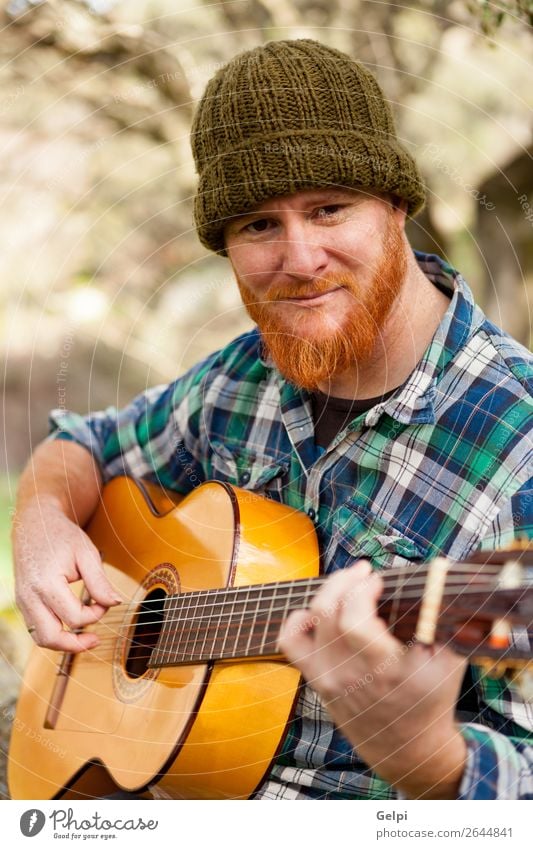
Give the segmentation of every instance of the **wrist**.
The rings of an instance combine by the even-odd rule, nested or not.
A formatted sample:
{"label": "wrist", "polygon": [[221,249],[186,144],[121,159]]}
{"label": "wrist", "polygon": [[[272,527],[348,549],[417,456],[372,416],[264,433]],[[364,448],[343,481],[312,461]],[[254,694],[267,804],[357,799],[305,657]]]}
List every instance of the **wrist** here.
{"label": "wrist", "polygon": [[60,496],[50,492],[44,493],[34,492],[32,494],[18,498],[13,515],[13,532],[16,533],[18,526],[30,520],[33,524],[45,523],[47,518],[53,514],[74,520],[72,511]]}
{"label": "wrist", "polygon": [[431,740],[431,749],[417,747],[416,760],[411,753],[405,753],[405,757],[400,757],[401,766],[389,766],[387,779],[408,798],[419,799],[453,799],[457,798],[467,759],[467,744],[456,726],[446,734]]}

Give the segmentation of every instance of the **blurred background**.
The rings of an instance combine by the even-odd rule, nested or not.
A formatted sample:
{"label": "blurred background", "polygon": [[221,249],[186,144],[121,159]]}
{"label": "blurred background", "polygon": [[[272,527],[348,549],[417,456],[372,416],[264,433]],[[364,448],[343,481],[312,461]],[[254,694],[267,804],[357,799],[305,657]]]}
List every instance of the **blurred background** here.
{"label": "blurred background", "polygon": [[[0,739],[8,726],[28,642],[13,605],[8,531],[18,476],[34,445],[47,434],[47,412],[56,406],[82,411],[122,404],[147,386],[169,380],[249,326],[225,260],[206,254],[192,229],[191,200],[196,185],[188,138],[193,109],[208,79],[234,54],[272,39],[312,37],[340,49],[365,62],[377,76],[394,107],[400,136],[417,160],[430,188],[426,211],[409,226],[413,247],[438,252],[462,271],[488,315],[526,345],[531,343],[530,297],[533,283],[532,3],[471,0],[403,3],[356,0],[65,0],[0,0],[0,352],[3,380],[0,469]],[[0,773],[0,798],[7,792]]]}

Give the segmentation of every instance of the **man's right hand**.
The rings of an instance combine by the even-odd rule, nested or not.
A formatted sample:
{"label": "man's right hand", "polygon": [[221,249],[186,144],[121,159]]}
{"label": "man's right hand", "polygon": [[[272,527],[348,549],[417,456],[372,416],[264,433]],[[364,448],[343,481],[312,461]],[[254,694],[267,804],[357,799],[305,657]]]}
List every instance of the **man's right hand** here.
{"label": "man's right hand", "polygon": [[[15,572],[16,601],[37,645],[62,651],[77,652],[93,648],[100,642],[95,634],[87,633],[74,634],[72,630],[94,623],[101,618],[108,608],[123,601],[111,585],[102,568],[99,552],[84,531],[62,511],[52,499],[36,497],[13,515],[13,548]],[[93,602],[89,605],[85,604],[70,589],[69,584],[82,579]]]}

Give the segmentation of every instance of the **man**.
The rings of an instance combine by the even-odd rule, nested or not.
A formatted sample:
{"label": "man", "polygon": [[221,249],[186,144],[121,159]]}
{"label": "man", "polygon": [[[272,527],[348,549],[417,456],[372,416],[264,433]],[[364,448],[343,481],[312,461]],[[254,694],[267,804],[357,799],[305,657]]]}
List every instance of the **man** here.
{"label": "man", "polygon": [[[200,180],[195,207],[196,226],[203,245],[229,256],[246,308],[259,327],[237,339],[172,384],[145,392],[118,414],[113,410],[83,418],[60,410],[52,414],[53,438],[39,447],[21,481],[15,537],[18,603],[38,644],[78,652],[97,644],[89,629],[78,636],[64,629],[93,623],[118,599],[102,572],[98,552],[80,529],[94,510],[103,481],[126,472],[185,494],[208,478],[229,481],[306,511],[316,525],[325,573],[334,573],[307,610],[293,612],[281,629],[280,647],[307,679],[281,753],[256,798],[529,798],[533,796],[533,714],[508,679],[486,679],[477,668],[471,669],[470,722],[459,724],[454,714],[466,663],[447,647],[402,646],[376,615],[381,569],[422,562],[440,553],[459,559],[478,549],[500,548],[531,530],[531,355],[483,317],[462,277],[437,256],[412,253],[404,232],[405,219],[421,207],[425,195],[414,161],[397,139],[390,110],[373,76],[350,57],[311,40],[272,42],[235,58],[211,80],[197,110],[191,140]],[[67,586],[82,576],[95,604],[82,608]],[[52,558],[43,542],[43,522],[55,544]]]}

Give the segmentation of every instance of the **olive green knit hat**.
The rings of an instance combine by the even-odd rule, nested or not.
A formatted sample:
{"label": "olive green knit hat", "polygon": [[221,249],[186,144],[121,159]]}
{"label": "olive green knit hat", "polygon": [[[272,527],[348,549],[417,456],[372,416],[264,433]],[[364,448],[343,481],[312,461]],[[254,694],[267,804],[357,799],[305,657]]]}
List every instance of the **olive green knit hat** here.
{"label": "olive green knit hat", "polygon": [[229,218],[252,210],[266,199],[320,186],[331,185],[372,189],[393,194],[408,201],[408,215],[414,215],[424,204],[425,190],[413,159],[397,138],[392,112],[375,78],[363,65],[341,52],[313,40],[304,39],[291,41],[273,41],[237,56],[216,73],[207,86],[196,111],[191,132],[191,145],[200,181],[194,207],[195,223],[201,243],[212,250],[224,252],[224,227]]}

